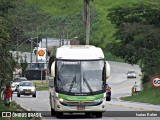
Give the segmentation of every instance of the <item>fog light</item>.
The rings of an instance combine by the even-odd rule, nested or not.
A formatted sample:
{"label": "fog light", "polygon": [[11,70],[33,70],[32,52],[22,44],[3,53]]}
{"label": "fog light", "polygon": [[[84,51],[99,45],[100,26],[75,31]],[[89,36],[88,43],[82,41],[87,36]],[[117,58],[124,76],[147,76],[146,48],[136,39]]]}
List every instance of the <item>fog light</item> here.
{"label": "fog light", "polygon": [[59,104],[58,106],[57,104],[57,108],[60,108]]}

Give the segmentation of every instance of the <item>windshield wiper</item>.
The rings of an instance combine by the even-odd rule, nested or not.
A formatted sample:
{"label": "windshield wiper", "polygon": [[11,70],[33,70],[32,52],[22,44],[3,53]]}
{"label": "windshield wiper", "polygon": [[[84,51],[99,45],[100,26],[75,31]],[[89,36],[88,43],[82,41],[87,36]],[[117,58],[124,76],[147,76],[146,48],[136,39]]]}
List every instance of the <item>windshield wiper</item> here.
{"label": "windshield wiper", "polygon": [[72,81],[69,91],[70,93],[72,89],[74,84],[76,81],[76,74]]}
{"label": "windshield wiper", "polygon": [[93,92],[93,91],[90,86],[87,80],[86,79],[85,77],[84,80],[84,81],[92,94]]}

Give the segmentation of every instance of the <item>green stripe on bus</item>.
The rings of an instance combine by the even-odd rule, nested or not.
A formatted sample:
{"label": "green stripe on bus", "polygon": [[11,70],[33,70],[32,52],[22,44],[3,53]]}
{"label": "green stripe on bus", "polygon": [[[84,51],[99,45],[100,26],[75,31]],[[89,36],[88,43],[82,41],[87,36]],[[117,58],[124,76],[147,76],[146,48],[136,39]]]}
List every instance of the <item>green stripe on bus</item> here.
{"label": "green stripe on bus", "polygon": [[102,98],[104,98],[104,94],[103,93],[101,94],[90,96],[75,96],[60,94],[58,94],[58,97],[61,98],[68,100],[75,101],[85,101],[96,100]]}

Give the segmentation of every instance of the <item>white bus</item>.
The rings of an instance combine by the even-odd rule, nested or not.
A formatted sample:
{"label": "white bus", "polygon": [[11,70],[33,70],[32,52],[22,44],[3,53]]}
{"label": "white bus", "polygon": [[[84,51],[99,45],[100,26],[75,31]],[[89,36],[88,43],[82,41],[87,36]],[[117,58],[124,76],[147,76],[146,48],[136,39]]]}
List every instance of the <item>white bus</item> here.
{"label": "white bus", "polygon": [[63,117],[63,113],[72,113],[81,112],[86,114],[87,115],[94,115],[98,118],[102,118],[102,113],[106,111],[106,81],[110,75],[110,66],[106,60],[105,62],[103,51],[99,48],[94,46],[86,45],[80,45],[76,46],[66,45],[68,46],[63,46],[59,48],[57,48],[56,53],[55,59],[51,66],[51,75],[53,79],[52,85],[50,85],[49,91],[50,96],[51,114],[52,115],[56,115],[57,118]]}

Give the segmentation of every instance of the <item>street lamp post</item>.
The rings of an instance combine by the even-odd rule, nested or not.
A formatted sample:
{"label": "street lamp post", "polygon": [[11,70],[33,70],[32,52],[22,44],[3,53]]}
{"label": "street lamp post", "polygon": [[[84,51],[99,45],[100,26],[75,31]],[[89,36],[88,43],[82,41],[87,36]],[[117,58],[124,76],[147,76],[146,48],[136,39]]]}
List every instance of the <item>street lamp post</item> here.
{"label": "street lamp post", "polygon": [[[32,51],[33,47],[33,41],[36,45],[36,43],[32,40],[38,37],[33,38],[29,39],[31,42],[31,50],[30,63],[30,68],[32,68],[32,55],[33,49]],[[37,58],[37,53],[36,55],[36,60]],[[37,63],[37,60],[36,61]]]}

